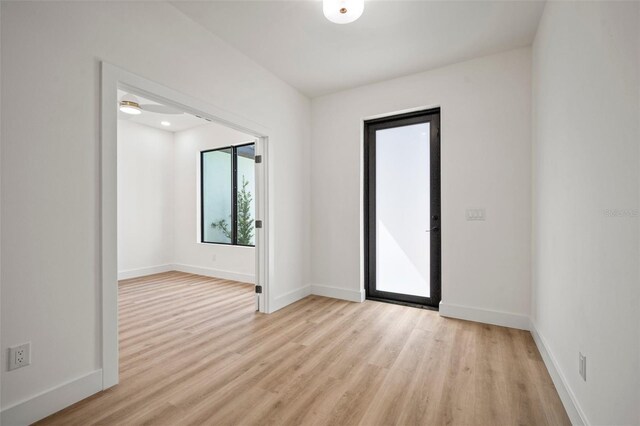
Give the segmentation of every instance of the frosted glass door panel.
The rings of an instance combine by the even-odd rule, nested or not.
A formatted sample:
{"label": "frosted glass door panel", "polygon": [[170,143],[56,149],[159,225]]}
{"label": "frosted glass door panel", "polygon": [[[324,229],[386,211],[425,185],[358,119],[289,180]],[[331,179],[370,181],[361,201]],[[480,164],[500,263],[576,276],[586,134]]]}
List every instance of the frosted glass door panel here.
{"label": "frosted glass door panel", "polygon": [[376,131],[376,193],[376,290],[425,297],[430,297],[430,235],[428,231],[430,226],[430,123],[423,123]]}

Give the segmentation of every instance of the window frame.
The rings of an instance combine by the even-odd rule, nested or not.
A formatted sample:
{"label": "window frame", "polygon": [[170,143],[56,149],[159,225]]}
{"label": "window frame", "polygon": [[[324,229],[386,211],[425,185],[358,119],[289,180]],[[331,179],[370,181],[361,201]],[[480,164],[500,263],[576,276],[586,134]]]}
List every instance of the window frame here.
{"label": "window frame", "polygon": [[[255,141],[235,145],[231,145],[207,150],[200,151],[200,239],[199,243],[244,247],[255,247],[255,232],[254,235],[254,244],[250,245],[238,244],[237,239],[237,205],[238,191],[237,160],[238,154],[237,149],[241,147],[254,145],[254,165],[255,163],[255,151],[256,141]],[[231,242],[217,242],[205,241],[204,199],[204,155],[211,152],[228,150],[231,149],[231,224],[232,235]],[[253,199],[255,212],[255,198]],[[255,196],[255,187],[254,189],[254,198]]]}

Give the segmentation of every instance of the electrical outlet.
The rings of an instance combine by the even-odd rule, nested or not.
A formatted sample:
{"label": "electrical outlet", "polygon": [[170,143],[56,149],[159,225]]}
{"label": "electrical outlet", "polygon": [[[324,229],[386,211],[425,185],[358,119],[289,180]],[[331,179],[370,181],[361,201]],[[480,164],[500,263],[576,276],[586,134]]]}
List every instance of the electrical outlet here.
{"label": "electrical outlet", "polygon": [[579,373],[585,382],[586,380],[586,356],[581,353],[579,353]]}
{"label": "electrical outlet", "polygon": [[212,254],[211,258],[212,262],[216,262],[217,258],[216,254]]}
{"label": "electrical outlet", "polygon": [[31,360],[30,357],[30,342],[24,344],[12,347],[9,348],[9,370],[13,370],[30,365]]}

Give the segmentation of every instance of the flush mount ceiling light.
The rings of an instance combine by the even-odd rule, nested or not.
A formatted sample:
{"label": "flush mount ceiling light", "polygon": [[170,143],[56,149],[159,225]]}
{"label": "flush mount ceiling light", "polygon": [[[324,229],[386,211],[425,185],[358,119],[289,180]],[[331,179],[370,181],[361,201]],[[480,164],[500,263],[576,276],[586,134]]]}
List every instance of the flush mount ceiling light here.
{"label": "flush mount ceiling light", "polygon": [[340,24],[344,24],[352,22],[358,19],[362,15],[364,8],[364,0],[323,0],[323,12],[325,17],[332,22]]}
{"label": "flush mount ceiling light", "polygon": [[168,121],[161,121],[160,125],[161,124],[163,126],[167,127],[171,125],[172,124]]}
{"label": "flush mount ceiling light", "polygon": [[140,103],[137,97],[131,94],[125,94],[120,99],[118,105],[121,112],[132,115],[140,115],[143,111],[147,112],[163,114],[181,114],[184,112],[179,109],[170,106],[153,103],[140,104]]}
{"label": "flush mount ceiling light", "polygon": [[132,115],[139,115],[142,111],[138,102],[138,100],[134,95],[127,94],[120,99],[119,106],[119,110],[124,113]]}

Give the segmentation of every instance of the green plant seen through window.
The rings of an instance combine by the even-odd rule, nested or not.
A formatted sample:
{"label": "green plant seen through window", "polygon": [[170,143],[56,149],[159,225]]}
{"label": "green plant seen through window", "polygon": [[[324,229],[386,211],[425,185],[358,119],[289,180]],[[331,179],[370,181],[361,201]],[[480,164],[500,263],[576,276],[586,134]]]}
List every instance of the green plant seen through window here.
{"label": "green plant seen through window", "polygon": [[[238,193],[237,204],[238,202],[237,211],[237,244],[242,245],[253,245],[254,227],[254,222],[250,212],[250,207],[253,200],[251,192],[247,188],[249,183],[243,174],[241,187]],[[211,227],[215,229],[219,229],[228,239],[232,240],[232,231],[228,222],[226,219],[222,219],[211,223]]]}

